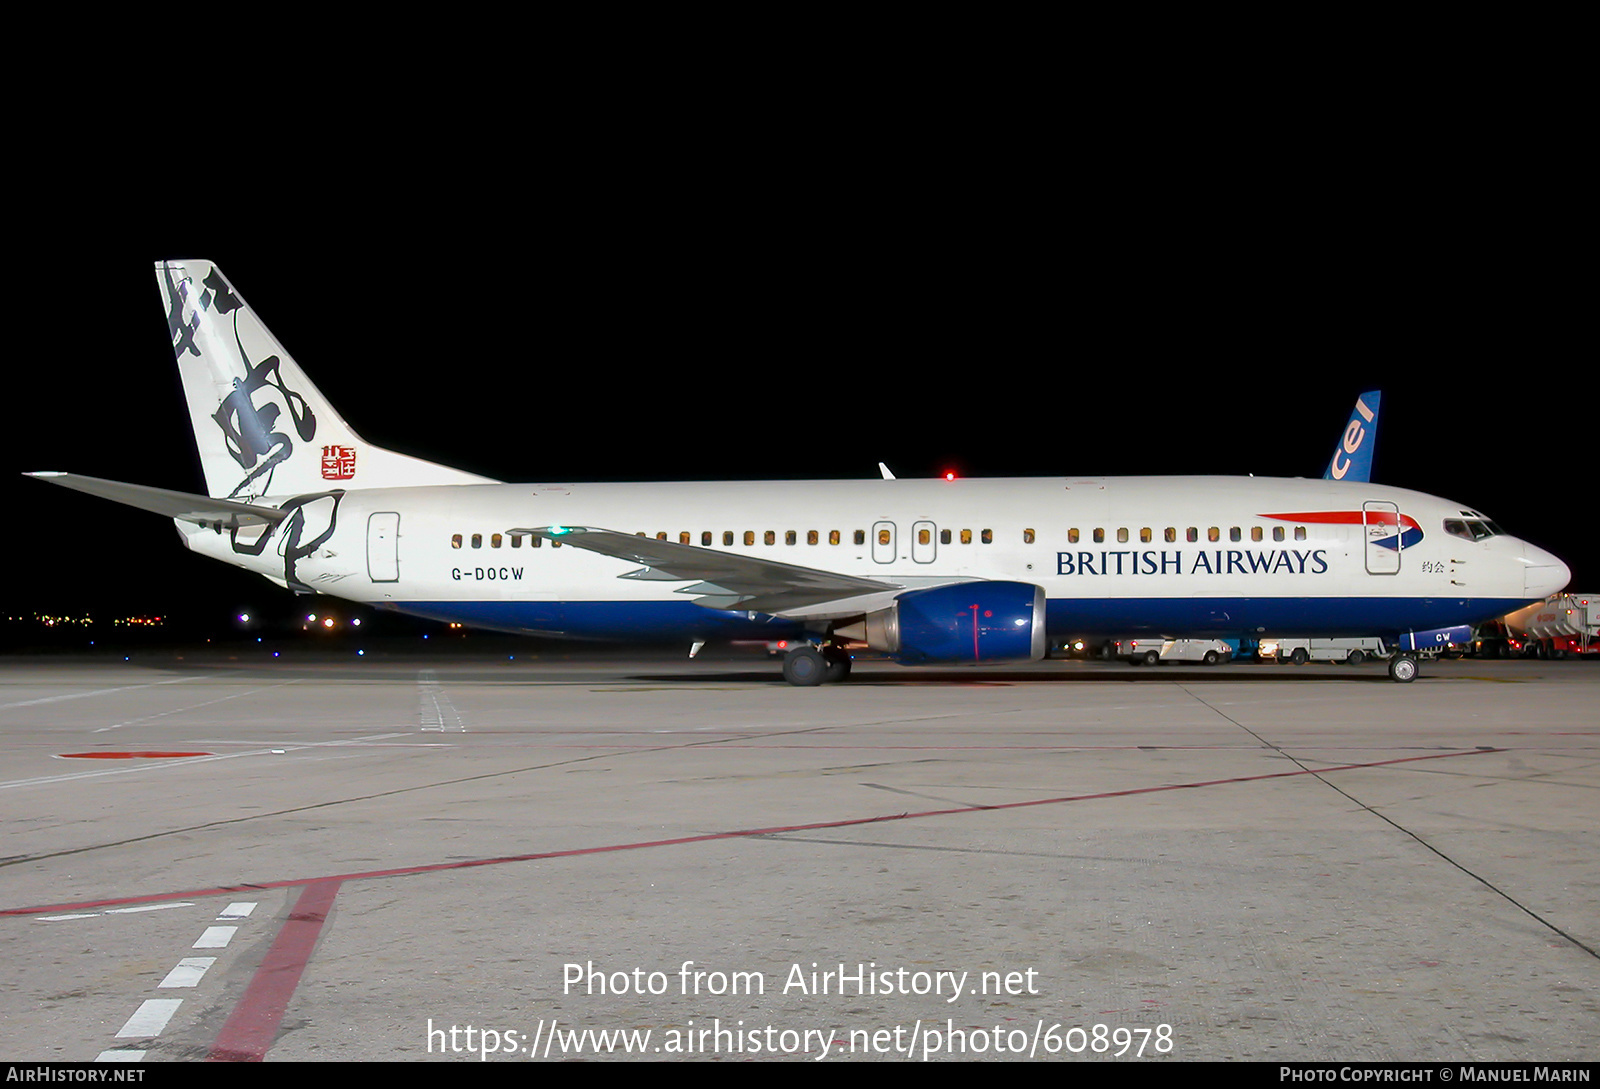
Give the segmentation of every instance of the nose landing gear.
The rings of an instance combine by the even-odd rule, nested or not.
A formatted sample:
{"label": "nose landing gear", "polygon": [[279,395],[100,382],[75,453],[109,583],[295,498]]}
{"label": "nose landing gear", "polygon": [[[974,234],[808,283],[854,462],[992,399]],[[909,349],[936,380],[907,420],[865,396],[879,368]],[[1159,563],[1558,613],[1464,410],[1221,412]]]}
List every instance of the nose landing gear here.
{"label": "nose landing gear", "polygon": [[1417,658],[1407,654],[1397,653],[1389,660],[1388,671],[1390,679],[1398,683],[1409,683],[1417,677],[1419,669]]}

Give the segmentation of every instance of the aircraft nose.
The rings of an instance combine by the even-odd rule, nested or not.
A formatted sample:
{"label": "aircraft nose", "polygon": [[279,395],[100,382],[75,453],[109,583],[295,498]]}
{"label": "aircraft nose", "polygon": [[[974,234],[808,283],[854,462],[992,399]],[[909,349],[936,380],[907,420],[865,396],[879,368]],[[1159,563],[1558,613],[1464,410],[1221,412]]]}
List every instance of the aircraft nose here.
{"label": "aircraft nose", "polygon": [[1545,598],[1566,587],[1571,577],[1570,568],[1556,556],[1536,546],[1524,542],[1524,574],[1526,595],[1531,598]]}

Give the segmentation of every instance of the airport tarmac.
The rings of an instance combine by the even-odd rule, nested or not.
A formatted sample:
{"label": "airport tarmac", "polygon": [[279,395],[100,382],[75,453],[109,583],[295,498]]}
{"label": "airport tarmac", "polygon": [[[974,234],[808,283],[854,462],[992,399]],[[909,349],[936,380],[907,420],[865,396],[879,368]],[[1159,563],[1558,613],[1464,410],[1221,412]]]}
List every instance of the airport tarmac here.
{"label": "airport tarmac", "polygon": [[673,1058],[838,1061],[873,1059],[1594,1061],[1600,1054],[1600,666],[1584,662],[1435,662],[1410,686],[1388,682],[1383,666],[1129,666],[1058,660],[1015,668],[916,670],[866,661],[845,685],[791,689],[763,657],[711,648],[696,662],[668,656],[141,653],[133,658],[0,658],[0,909],[0,1059],[74,1061]]}

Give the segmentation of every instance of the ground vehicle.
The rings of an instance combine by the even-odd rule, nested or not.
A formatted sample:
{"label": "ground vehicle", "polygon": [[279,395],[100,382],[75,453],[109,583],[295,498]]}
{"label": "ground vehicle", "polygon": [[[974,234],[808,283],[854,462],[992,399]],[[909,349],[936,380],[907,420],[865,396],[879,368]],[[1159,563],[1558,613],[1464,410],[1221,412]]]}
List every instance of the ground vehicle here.
{"label": "ground vehicle", "polygon": [[1223,640],[1211,639],[1133,639],[1116,641],[1113,654],[1135,665],[1152,665],[1162,662],[1201,662],[1210,666],[1230,660],[1234,653],[1233,647]]}
{"label": "ground vehicle", "polygon": [[1285,638],[1276,640],[1263,640],[1257,655],[1263,658],[1300,665],[1310,661],[1344,662],[1348,664],[1358,664],[1370,658],[1385,658],[1390,653],[1380,638],[1309,639],[1303,638]]}
{"label": "ground vehicle", "polygon": [[1573,656],[1600,656],[1600,595],[1564,593],[1508,614],[1502,621],[1508,632],[1507,646],[1517,646],[1523,656],[1557,659]]}

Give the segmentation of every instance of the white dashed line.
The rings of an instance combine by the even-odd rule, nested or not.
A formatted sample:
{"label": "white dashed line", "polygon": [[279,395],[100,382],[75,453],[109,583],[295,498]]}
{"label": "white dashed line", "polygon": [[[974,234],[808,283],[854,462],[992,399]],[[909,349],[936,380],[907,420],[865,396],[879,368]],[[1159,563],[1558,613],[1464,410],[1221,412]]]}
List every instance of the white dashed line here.
{"label": "white dashed line", "polygon": [[213,957],[183,958],[157,986],[163,989],[196,987],[206,972],[217,960]]}
{"label": "white dashed line", "polygon": [[[143,1002],[117,1034],[117,1038],[153,1038],[159,1036],[182,1004],[183,999],[150,999]],[[199,986],[207,972],[217,961],[217,957],[184,957],[157,985],[158,989],[193,988]],[[208,926],[193,946],[199,949],[221,949],[228,946],[239,927],[226,925]],[[112,1048],[101,1052],[97,1057],[98,1062],[141,1062],[147,1054],[145,1050]],[[48,917],[55,919],[91,918],[102,914],[156,910],[173,907],[193,906],[193,902],[173,902],[92,913]],[[257,902],[241,901],[231,903],[217,915],[217,920],[242,920],[248,918],[258,906]]]}
{"label": "white dashed line", "polygon": [[197,949],[226,948],[238,928],[233,926],[215,926],[207,928],[192,947]]}
{"label": "white dashed line", "polygon": [[149,999],[144,1002],[117,1034],[117,1038],[146,1038],[156,1036],[160,1034],[182,1003],[183,999]]}

